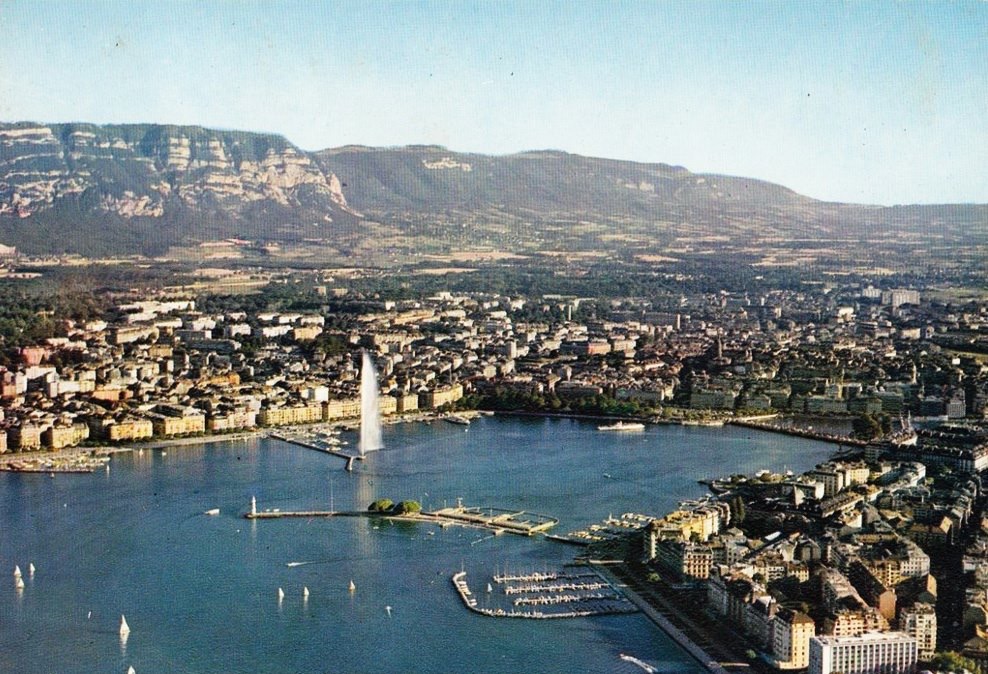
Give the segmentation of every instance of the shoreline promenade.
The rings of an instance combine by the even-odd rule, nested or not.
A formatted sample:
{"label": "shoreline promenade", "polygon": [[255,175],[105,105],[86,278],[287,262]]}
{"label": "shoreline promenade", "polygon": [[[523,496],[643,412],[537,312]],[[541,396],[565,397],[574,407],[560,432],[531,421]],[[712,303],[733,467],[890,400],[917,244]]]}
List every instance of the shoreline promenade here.
{"label": "shoreline promenade", "polygon": [[[722,665],[695,642],[682,630],[675,626],[670,620],[657,610],[655,606],[630,587],[624,580],[611,573],[607,567],[599,563],[595,564],[591,562],[593,567],[609,584],[620,592],[645,615],[703,667],[713,674],[731,674]],[[671,611],[671,606],[665,608]]]}
{"label": "shoreline promenade", "polygon": [[648,587],[627,562],[608,563],[590,561],[591,565],[617,589],[623,593],[655,624],[706,669],[714,674],[729,674],[733,672],[749,672],[753,674],[768,674],[774,671],[759,659],[750,660],[745,656],[746,642],[732,632],[725,632],[723,623],[704,625],[705,618],[689,615],[682,604],[682,600],[670,598],[669,593],[675,591],[663,582],[654,587]]}

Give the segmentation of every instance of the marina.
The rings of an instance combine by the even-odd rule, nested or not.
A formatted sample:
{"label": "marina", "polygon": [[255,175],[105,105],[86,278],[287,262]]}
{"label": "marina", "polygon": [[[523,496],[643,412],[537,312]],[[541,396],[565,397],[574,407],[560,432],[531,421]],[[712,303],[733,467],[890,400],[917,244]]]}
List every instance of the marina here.
{"label": "marina", "polygon": [[[501,594],[508,599],[506,604],[498,593],[487,592],[483,607],[468,586],[465,570],[452,575],[452,582],[465,606],[472,612],[490,617],[544,620],[548,619],[581,618],[638,612],[637,608],[607,582],[595,574],[589,574],[598,580],[594,582],[574,582],[543,586],[519,586],[507,585]],[[510,597],[518,594],[525,595],[515,598]]]}
{"label": "marina", "polygon": [[602,588],[609,587],[609,584],[604,582],[561,582],[563,583],[545,584],[540,585],[536,584],[517,586],[511,586],[504,588],[504,593],[509,595],[539,593],[545,595],[567,591],[577,591],[598,590]]}
{"label": "marina", "polygon": [[553,581],[561,579],[569,579],[598,578],[597,574],[593,573],[570,574],[559,572],[534,572],[532,573],[518,575],[510,574],[495,574],[492,579],[496,583],[501,584],[519,582],[532,582]]}
{"label": "marina", "polygon": [[349,470],[354,460],[364,460],[364,455],[343,451],[339,447],[344,444],[338,440],[334,442],[327,440],[324,433],[318,434],[308,429],[303,429],[290,432],[272,432],[268,434],[271,438],[301,447],[345,459]]}
{"label": "marina", "polygon": [[50,474],[61,473],[91,473],[97,470],[108,468],[110,457],[105,455],[93,453],[70,453],[62,456],[50,455],[43,457],[35,457],[27,456],[0,463],[0,471],[27,473],[46,473]]}

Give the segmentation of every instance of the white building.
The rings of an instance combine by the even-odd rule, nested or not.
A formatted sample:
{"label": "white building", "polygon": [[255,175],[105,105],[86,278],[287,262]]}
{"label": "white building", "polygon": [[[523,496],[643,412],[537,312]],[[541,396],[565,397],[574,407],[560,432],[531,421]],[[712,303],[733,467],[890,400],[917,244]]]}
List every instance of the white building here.
{"label": "white building", "polygon": [[934,607],[924,603],[918,603],[913,606],[902,610],[900,618],[900,623],[902,631],[916,639],[918,646],[918,657],[925,661],[933,657],[936,648],[937,626],[937,619]]}
{"label": "white building", "polygon": [[787,609],[781,609],[772,620],[771,631],[771,659],[774,666],[779,669],[785,670],[806,668],[809,663],[809,643],[815,634],[815,623],[808,615]]}
{"label": "white building", "polygon": [[831,674],[837,672],[844,674],[909,674],[914,673],[918,655],[916,639],[902,632],[869,632],[856,636],[831,637],[817,636],[810,639],[808,674]]}
{"label": "white building", "polygon": [[920,294],[918,291],[905,289],[893,289],[891,290],[882,292],[881,299],[883,304],[890,305],[894,308],[906,304],[920,305]]}

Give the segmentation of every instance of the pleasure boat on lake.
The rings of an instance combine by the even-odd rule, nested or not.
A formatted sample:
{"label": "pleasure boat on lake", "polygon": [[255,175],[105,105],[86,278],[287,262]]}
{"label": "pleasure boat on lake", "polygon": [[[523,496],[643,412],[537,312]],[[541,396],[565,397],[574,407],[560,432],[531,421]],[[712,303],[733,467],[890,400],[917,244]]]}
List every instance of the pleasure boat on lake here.
{"label": "pleasure boat on lake", "polygon": [[646,428],[643,423],[618,421],[617,423],[609,425],[602,425],[597,427],[597,430],[602,431],[642,431]]}

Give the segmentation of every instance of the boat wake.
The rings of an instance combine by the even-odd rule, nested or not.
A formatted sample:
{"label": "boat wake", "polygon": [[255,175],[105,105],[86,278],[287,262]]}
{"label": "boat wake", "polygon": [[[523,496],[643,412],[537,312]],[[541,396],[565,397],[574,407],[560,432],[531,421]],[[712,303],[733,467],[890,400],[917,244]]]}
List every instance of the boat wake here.
{"label": "boat wake", "polygon": [[656,674],[659,670],[645,662],[635,657],[621,653],[619,656],[621,660],[632,663],[632,664],[636,665],[649,674]]}

